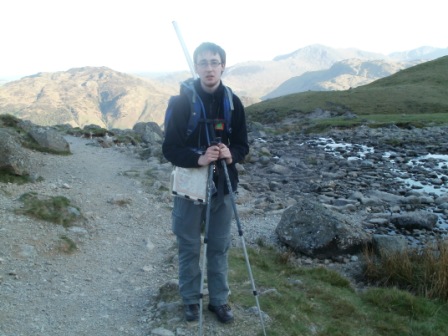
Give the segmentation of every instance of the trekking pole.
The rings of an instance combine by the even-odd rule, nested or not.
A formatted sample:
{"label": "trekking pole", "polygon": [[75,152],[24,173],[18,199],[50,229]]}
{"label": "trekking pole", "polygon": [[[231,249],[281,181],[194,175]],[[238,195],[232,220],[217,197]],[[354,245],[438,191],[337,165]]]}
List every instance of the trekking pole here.
{"label": "trekking pole", "polygon": [[239,218],[234,197],[226,163],[225,159],[221,159],[221,164],[223,167],[230,197],[238,229],[238,233],[241,238],[241,241],[247,268],[249,275],[251,283],[253,294],[255,298],[256,303],[259,314],[261,325],[262,325],[263,333],[266,336],[266,333],[262,313],[259,302],[258,297],[257,291],[255,286],[255,282],[253,276],[245,243],[245,240],[243,236],[243,232],[241,224]]}
{"label": "trekking pole", "polygon": [[190,69],[191,75],[192,73],[193,78],[195,78],[198,76],[197,75],[194,70],[194,67],[193,62],[189,53],[179,28],[177,23],[178,22],[174,21],[172,23],[176,32],[178,38],[181,45],[186,59]]}
{"label": "trekking pole", "polygon": [[198,336],[202,336],[203,314],[203,294],[205,273],[207,250],[208,237],[208,233],[210,218],[211,199],[212,193],[213,164],[209,164],[209,169],[207,183],[207,201],[206,216],[205,225],[204,240],[203,257],[201,271],[201,278],[199,300],[199,321]]}

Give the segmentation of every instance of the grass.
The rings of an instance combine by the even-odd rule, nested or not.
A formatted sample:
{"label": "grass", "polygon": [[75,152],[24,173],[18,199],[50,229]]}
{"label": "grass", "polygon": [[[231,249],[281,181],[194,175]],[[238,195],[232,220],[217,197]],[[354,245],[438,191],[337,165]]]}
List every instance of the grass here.
{"label": "grass", "polygon": [[[366,85],[343,91],[325,91],[315,92],[311,91],[292,94],[264,101],[247,107],[246,109],[248,120],[265,124],[279,124],[284,130],[318,132],[334,127],[352,127],[366,124],[370,127],[381,127],[393,124],[402,127],[418,127],[448,124],[448,55],[401,71],[393,75],[383,78]],[[310,114],[319,109],[333,113],[331,118],[319,119],[307,118]]]}
{"label": "grass", "polygon": [[439,241],[433,245],[428,245],[422,250],[411,249],[406,251],[383,254],[378,258],[372,250],[365,250],[366,268],[366,278],[373,282],[379,283],[384,286],[401,288],[411,292],[417,295],[432,299],[439,299],[448,302],[448,242],[444,241]]}
{"label": "grass", "polygon": [[4,127],[17,128],[21,120],[18,118],[12,115],[8,114],[0,114],[0,127]]}
{"label": "grass", "polygon": [[78,250],[78,247],[76,243],[70,238],[65,235],[61,235],[60,238],[59,251],[60,251],[66,254],[71,254]]}
{"label": "grass", "polygon": [[[309,335],[328,336],[368,336],[372,335],[402,336],[407,335],[432,336],[445,335],[448,328],[448,306],[446,301],[428,299],[401,289],[371,287],[362,291],[355,290],[350,281],[338,273],[322,267],[313,268],[293,266],[284,255],[278,253],[272,248],[262,246],[256,249],[248,249],[249,257],[261,308],[270,318],[271,322],[266,326],[268,335],[278,335],[305,336]],[[232,304],[248,308],[254,306],[255,302],[243,254],[239,248],[232,248],[229,259],[230,269],[229,280],[232,291],[231,300]],[[262,335],[261,324],[259,335]]]}
{"label": "grass", "polygon": [[20,198],[24,205],[21,209],[17,210],[17,212],[22,213],[35,218],[47,221],[67,227],[71,226],[73,222],[80,218],[80,213],[79,209],[71,204],[70,200],[63,196],[40,197],[33,192],[23,194]]}
{"label": "grass", "polygon": [[24,176],[12,174],[8,171],[5,169],[0,169],[0,183],[12,183],[20,185],[23,184],[31,182],[30,176],[28,175],[22,175]]}

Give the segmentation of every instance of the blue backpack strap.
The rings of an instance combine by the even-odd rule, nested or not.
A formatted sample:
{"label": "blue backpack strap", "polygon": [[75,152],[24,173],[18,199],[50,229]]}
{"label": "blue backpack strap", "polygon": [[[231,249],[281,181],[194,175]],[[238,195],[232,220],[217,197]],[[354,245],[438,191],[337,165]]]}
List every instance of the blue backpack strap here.
{"label": "blue backpack strap", "polygon": [[[198,125],[201,120],[206,120],[205,108],[202,101],[199,97],[194,86],[194,79],[190,79],[185,81],[181,85],[181,93],[186,94],[189,100],[191,107],[191,112],[187,129],[187,136],[191,135]],[[210,136],[208,127],[205,127],[206,136],[209,143],[210,143]]]}
{"label": "blue backpack strap", "polygon": [[231,123],[232,114],[234,110],[233,97],[233,93],[231,89],[227,86],[224,86],[225,90],[224,109],[224,116],[226,127],[227,133],[231,134],[232,130]]}
{"label": "blue backpack strap", "polygon": [[176,101],[179,97],[180,96],[171,96],[168,102],[166,112],[165,110],[164,124],[163,124],[165,129],[167,128],[169,120],[171,119],[173,111],[173,107]]}
{"label": "blue backpack strap", "polygon": [[193,80],[189,79],[181,83],[181,93],[187,96],[190,104],[190,108],[191,112],[187,129],[187,135],[190,135],[195,129],[201,117],[201,112],[202,108],[200,99],[199,99],[195,89]]}

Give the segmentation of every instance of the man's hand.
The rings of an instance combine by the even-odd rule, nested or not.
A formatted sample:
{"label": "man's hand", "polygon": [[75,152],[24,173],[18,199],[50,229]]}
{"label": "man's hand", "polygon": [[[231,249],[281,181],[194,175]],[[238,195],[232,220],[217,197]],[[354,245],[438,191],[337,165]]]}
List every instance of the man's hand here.
{"label": "man's hand", "polygon": [[229,148],[224,144],[223,143],[219,143],[218,145],[219,147],[219,159],[225,159],[227,165],[231,164],[233,162],[232,155]]}
{"label": "man's hand", "polygon": [[220,144],[212,145],[207,148],[206,152],[202,155],[200,156],[198,160],[198,164],[201,166],[205,166],[209,164],[218,160],[225,159],[227,165],[231,164],[233,161],[231,153],[229,149],[225,144],[219,143]]}
{"label": "man's hand", "polygon": [[205,153],[199,157],[198,162],[199,166],[204,166],[209,165],[209,164],[218,160],[220,156],[220,150],[219,145],[213,145],[209,147],[208,147]]}

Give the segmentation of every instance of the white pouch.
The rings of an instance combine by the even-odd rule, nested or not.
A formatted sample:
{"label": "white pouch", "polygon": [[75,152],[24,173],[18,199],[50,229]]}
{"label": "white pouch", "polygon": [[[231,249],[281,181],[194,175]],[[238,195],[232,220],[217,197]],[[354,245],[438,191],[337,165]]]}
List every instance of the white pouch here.
{"label": "white pouch", "polygon": [[202,203],[207,203],[207,186],[209,166],[203,166],[203,167],[193,168],[185,168],[175,167],[172,171],[170,180],[171,192],[172,195],[181,197]]}

